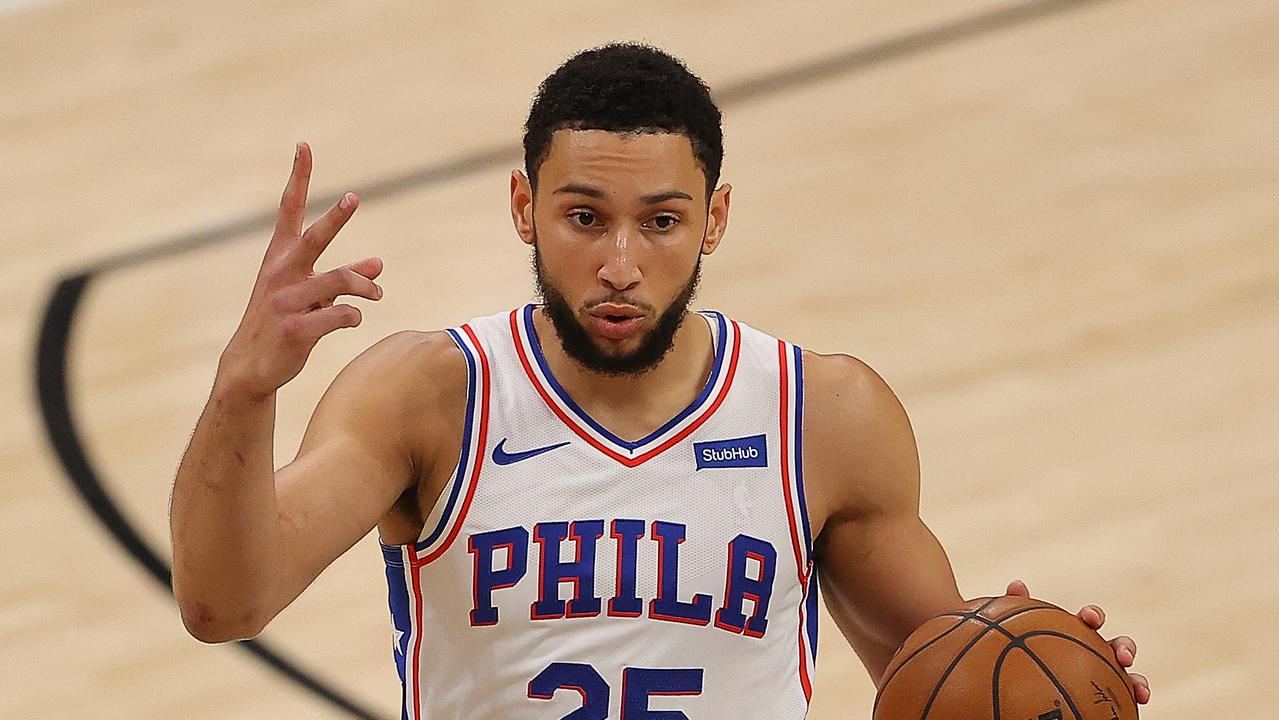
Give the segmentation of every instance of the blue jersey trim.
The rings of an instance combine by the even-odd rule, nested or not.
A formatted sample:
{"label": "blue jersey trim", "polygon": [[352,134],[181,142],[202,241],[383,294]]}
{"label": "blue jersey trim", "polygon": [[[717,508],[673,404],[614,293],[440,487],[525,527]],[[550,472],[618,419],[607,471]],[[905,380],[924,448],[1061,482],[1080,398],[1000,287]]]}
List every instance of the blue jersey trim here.
{"label": "blue jersey trim", "polygon": [[802,428],[804,415],[803,408],[803,370],[802,349],[798,346],[793,346],[795,373],[795,385],[796,391],[793,452],[795,457],[795,477],[806,550],[806,557],[811,563],[812,551],[812,539],[808,513],[805,498],[803,478],[803,461]]}
{"label": "blue jersey trim", "polygon": [[465,427],[457,470],[446,506],[438,524],[428,536],[417,544],[417,549],[424,549],[436,541],[443,532],[451,517],[458,497],[465,482],[466,474],[469,466],[471,438],[475,404],[477,367],[475,358],[458,333],[450,327],[447,331],[464,354],[467,364],[468,372],[467,401],[465,415]]}
{"label": "blue jersey trim", "polygon": [[727,324],[723,315],[715,311],[706,311],[706,314],[713,316],[717,322],[719,342],[716,350],[711,373],[700,394],[680,413],[649,435],[637,441],[627,441],[617,436],[598,423],[574,402],[555,377],[545,359],[533,322],[533,312],[535,305],[529,304],[524,307],[523,321],[535,359],[554,392],[580,420],[610,441],[633,452],[657,439],[704,405],[715,385],[722,368],[727,343]]}
{"label": "blue jersey trim", "polygon": [[398,549],[393,549],[395,555],[394,562],[384,546],[385,571],[388,587],[388,601],[393,627],[400,635],[396,636],[404,643],[398,647],[399,652],[393,651],[393,658],[401,684],[402,693],[401,708],[405,707],[404,697],[407,654],[409,650],[407,646],[411,632],[410,607],[409,609],[410,595],[404,576],[403,563],[399,557]]}
{"label": "blue jersey trim", "polygon": [[[437,525],[427,537],[413,544],[415,551],[421,552],[431,546],[442,534],[452,516],[469,468],[471,441],[475,410],[477,376],[478,372],[475,358],[456,330],[450,328],[446,330],[465,357],[468,374],[466,407],[461,449],[456,473],[451,483],[444,511]],[[398,546],[391,546],[381,543],[384,557],[388,563],[399,562]]]}

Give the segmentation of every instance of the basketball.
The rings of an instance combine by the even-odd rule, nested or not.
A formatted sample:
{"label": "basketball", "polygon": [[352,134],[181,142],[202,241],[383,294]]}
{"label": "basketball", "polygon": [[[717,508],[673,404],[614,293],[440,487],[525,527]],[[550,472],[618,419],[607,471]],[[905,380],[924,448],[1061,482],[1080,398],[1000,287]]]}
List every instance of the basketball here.
{"label": "basketball", "polygon": [[1071,613],[1049,603],[1029,598],[1007,596],[972,600],[961,609],[932,618],[910,635],[891,661],[875,703],[874,720],[1134,720],[1139,717],[1125,670],[1116,663],[1112,649],[1099,635]]}

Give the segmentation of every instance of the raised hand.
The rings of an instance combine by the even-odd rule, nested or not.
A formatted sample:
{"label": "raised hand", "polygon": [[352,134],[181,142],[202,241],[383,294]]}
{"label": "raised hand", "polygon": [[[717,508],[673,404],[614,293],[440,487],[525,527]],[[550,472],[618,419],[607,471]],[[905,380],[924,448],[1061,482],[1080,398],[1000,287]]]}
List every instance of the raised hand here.
{"label": "raised hand", "polygon": [[[1108,641],[1121,667],[1126,668],[1133,666],[1137,650],[1135,641],[1127,636],[1119,636]],[[1151,695],[1148,679],[1141,674],[1128,673],[1135,700],[1141,705],[1149,702]],[[1095,605],[1087,605],[1077,613],[1077,617],[1094,630],[1099,630],[1105,622],[1105,615],[1101,608]],[[1029,591],[1025,583],[1015,579],[1007,588],[1006,594],[1024,597],[1030,597]]]}
{"label": "raised hand", "polygon": [[303,233],[302,229],[312,165],[311,148],[305,143],[298,143],[291,174],[282,196],[274,230],[242,320],[223,354],[218,367],[218,381],[253,397],[266,397],[296,376],[301,370],[319,338],[336,330],[360,325],[362,312],[351,304],[334,304],[336,298],[345,294],[380,301],[384,291],[374,281],[383,270],[382,260],[371,256],[317,275],[314,263],[358,208],[359,198],[347,192]]}

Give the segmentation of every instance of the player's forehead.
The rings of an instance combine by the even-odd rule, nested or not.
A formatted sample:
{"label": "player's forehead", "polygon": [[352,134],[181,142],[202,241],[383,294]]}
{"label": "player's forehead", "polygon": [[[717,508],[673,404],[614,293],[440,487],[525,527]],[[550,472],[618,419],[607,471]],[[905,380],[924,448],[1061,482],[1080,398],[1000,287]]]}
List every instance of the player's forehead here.
{"label": "player's forehead", "polygon": [[538,185],[549,193],[566,186],[584,186],[598,188],[619,201],[677,189],[695,198],[704,186],[705,180],[688,136],[677,133],[618,133],[602,130],[579,130],[563,129],[553,133],[546,158],[538,170]]}

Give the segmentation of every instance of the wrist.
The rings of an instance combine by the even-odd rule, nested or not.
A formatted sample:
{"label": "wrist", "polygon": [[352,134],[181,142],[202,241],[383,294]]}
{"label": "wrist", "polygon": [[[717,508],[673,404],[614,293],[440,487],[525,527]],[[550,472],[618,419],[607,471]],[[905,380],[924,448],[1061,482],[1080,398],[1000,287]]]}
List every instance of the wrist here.
{"label": "wrist", "polygon": [[242,374],[229,370],[220,364],[211,393],[211,401],[219,406],[231,405],[236,406],[260,406],[274,401],[276,389],[264,390],[251,382]]}

